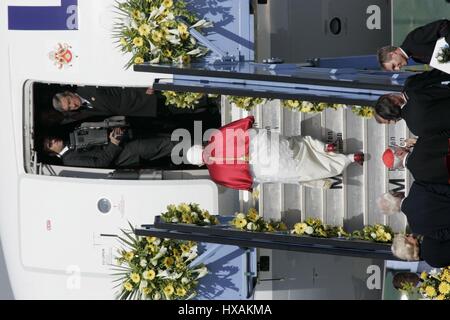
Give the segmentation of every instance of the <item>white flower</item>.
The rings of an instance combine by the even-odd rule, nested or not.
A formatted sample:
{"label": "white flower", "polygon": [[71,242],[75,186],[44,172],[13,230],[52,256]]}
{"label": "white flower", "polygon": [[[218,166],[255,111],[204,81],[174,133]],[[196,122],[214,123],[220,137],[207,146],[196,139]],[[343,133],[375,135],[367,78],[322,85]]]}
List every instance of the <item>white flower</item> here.
{"label": "white flower", "polygon": [[158,238],[156,238],[156,239],[153,243],[154,245],[159,246],[161,242],[162,241]]}
{"label": "white flower", "polygon": [[433,269],[429,272],[430,276],[436,276],[438,274],[438,270],[437,269]]}
{"label": "white flower", "polygon": [[197,55],[201,53],[201,50],[198,48],[195,49],[188,52],[186,53],[189,55]]}
{"label": "white flower", "polygon": [[197,218],[198,216],[199,215],[195,212],[192,212],[191,215],[193,218]]}
{"label": "white flower", "polygon": [[239,219],[245,219],[245,215],[242,213],[240,213],[236,215],[236,218]]}
{"label": "white flower", "polygon": [[206,28],[214,26],[212,25],[214,24],[210,21],[204,20],[206,19],[202,19],[200,20],[190,27],[193,28]]}
{"label": "white flower", "polygon": [[373,233],[370,234],[373,239],[376,239],[377,236],[376,233],[371,232]]}
{"label": "white flower", "polygon": [[146,280],[142,280],[140,283],[139,290],[141,290],[141,291],[148,286],[148,282]]}
{"label": "white flower", "polygon": [[151,260],[152,265],[154,265],[154,267],[157,263],[158,259],[165,255],[167,252],[167,248],[163,246],[164,247],[161,247],[159,251]]}
{"label": "white flower", "polygon": [[156,277],[166,279],[170,278],[170,273],[166,270],[159,270]]}
{"label": "white flower", "polygon": [[197,42],[195,38],[194,37],[190,37],[190,41],[192,45],[196,45]]}
{"label": "white flower", "polygon": [[188,256],[186,260],[186,262],[190,261],[196,258],[198,255],[196,252],[193,252],[191,251]]}
{"label": "white flower", "polygon": [[246,228],[251,231],[253,231],[257,229],[256,225],[252,222],[248,222],[250,223],[247,223]]}
{"label": "white flower", "polygon": [[188,284],[190,282],[188,278],[184,277],[181,279],[181,283],[184,284]]}
{"label": "white flower", "polygon": [[171,43],[177,45],[179,45],[181,42],[180,38],[175,36],[170,36],[170,35],[165,38]]}
{"label": "white flower", "polygon": [[140,266],[144,268],[147,266],[147,261],[145,259],[141,259],[140,262]]}
{"label": "white flower", "polygon": [[210,220],[208,219],[204,219],[204,222],[208,224],[210,223]]}
{"label": "white flower", "polygon": [[199,279],[207,275],[208,273],[208,271],[205,265],[204,267],[197,269],[193,270],[193,272],[198,273],[198,277],[197,275],[196,279]]}
{"label": "white flower", "polygon": [[314,229],[310,226],[308,226],[307,228],[306,226],[305,233],[309,235],[313,233],[314,231]]}
{"label": "white flower", "polygon": [[[159,55],[158,57],[150,61],[150,63],[159,63]],[[177,223],[180,221],[175,217],[174,216],[171,220],[172,223]]]}
{"label": "white flower", "polygon": [[161,294],[158,292],[156,292],[153,296],[153,300],[160,300],[161,298]]}

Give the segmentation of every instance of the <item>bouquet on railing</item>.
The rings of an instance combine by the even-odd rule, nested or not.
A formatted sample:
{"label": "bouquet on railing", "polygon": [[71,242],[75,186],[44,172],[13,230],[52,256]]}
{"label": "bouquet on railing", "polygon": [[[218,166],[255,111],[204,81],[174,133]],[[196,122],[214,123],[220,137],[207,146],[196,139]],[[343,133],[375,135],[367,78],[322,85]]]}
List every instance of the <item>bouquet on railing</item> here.
{"label": "bouquet on railing", "polygon": [[267,98],[249,97],[231,96],[227,96],[228,101],[236,106],[236,107],[249,111],[256,107],[257,105],[264,104],[271,100],[265,99]]}
{"label": "bouquet on railing", "polygon": [[283,222],[274,220],[266,221],[260,216],[256,209],[252,208],[248,210],[247,214],[241,213],[237,213],[233,220],[231,221],[231,225],[235,228],[241,230],[245,230],[259,232],[269,232],[286,231],[287,229],[286,225]]}
{"label": "bouquet on railing", "polygon": [[203,99],[205,95],[204,93],[184,92],[167,91],[163,91],[162,94],[166,99],[165,104],[168,105],[172,105],[178,108],[183,108],[181,109],[187,108],[194,109],[196,105],[198,105],[201,99]]}
{"label": "bouquet on railing", "polygon": [[338,110],[346,105],[340,104],[336,104],[321,102],[313,102],[297,100],[282,100],[281,102],[283,107],[291,110],[306,113],[319,113],[327,109]]}
{"label": "bouquet on railing", "polygon": [[116,2],[116,8],[121,17],[115,23],[113,36],[117,39],[118,45],[123,53],[131,53],[132,57],[125,67],[128,68],[134,64],[138,64],[148,61],[151,63],[173,63],[186,64],[190,62],[191,58],[195,58],[203,56],[207,53],[208,49],[198,44],[189,31],[188,23],[197,30],[211,26],[211,23],[203,19],[199,19],[191,12],[186,7],[186,2],[182,0],[127,0],[124,2]]}
{"label": "bouquet on railing", "polygon": [[161,218],[164,222],[171,223],[179,223],[192,224],[200,226],[212,225],[216,225],[219,223],[218,219],[214,216],[210,215],[209,211],[200,209],[199,204],[191,204],[182,203],[178,205],[167,205],[167,212],[161,213]]}
{"label": "bouquet on railing", "polygon": [[394,236],[394,233],[390,227],[384,225],[378,224],[372,225],[366,226],[361,230],[354,231],[351,235],[352,240],[353,239],[365,240],[369,241],[385,243],[391,243]]}
{"label": "bouquet on railing", "polygon": [[422,296],[427,299],[436,300],[450,300],[450,267],[446,267],[439,270],[433,269],[430,273],[422,272],[421,277],[421,283],[419,287],[419,291]]}
{"label": "bouquet on railing", "polygon": [[358,116],[368,119],[371,119],[373,116],[375,112],[374,108],[373,108],[369,106],[352,106],[351,109],[352,112]]}
{"label": "bouquet on railing", "polygon": [[315,218],[310,217],[303,221],[295,224],[293,230],[291,230],[291,234],[298,235],[303,236],[301,235],[316,237],[324,238],[339,237],[347,237],[350,235],[340,226],[330,226],[323,223],[321,219]]}
{"label": "bouquet on railing", "polygon": [[205,265],[189,266],[198,255],[196,242],[179,241],[168,239],[161,239],[154,237],[141,237],[134,235],[134,230],[130,224],[131,231],[122,230],[123,236],[118,238],[123,248],[118,251],[117,266],[113,267],[116,285],[119,290],[117,298],[126,300],[131,299],[148,299],[157,300],[161,299],[172,300],[183,300],[195,297],[199,279],[209,273]]}

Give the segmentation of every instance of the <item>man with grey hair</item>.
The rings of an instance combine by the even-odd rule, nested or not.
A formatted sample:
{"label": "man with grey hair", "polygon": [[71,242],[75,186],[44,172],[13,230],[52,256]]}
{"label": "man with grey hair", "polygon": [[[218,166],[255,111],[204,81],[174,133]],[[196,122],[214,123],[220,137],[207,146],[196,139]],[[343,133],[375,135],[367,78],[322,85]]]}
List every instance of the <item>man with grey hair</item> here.
{"label": "man with grey hair", "polygon": [[441,37],[445,37],[447,42],[449,42],[450,24],[448,19],[442,19],[417,28],[410,32],[406,37],[402,45],[398,47],[394,46],[386,46],[379,49],[377,55],[380,66],[385,70],[392,71],[399,71],[400,69],[408,64],[408,59],[410,58],[418,63],[425,64],[429,64],[431,60],[436,43]]}
{"label": "man with grey hair", "polygon": [[71,91],[66,91],[58,93],[53,96],[52,102],[54,109],[64,114],[67,122],[75,121],[97,116],[117,116],[156,117],[160,113],[157,106],[165,104],[158,100],[158,96],[150,91],[146,88],[129,88],[81,86]]}
{"label": "man with grey hair", "polygon": [[410,228],[413,233],[423,237],[422,244],[417,238],[398,235],[394,239],[392,249],[394,254],[398,257],[405,260],[418,260],[420,251],[420,257],[433,266],[438,266],[443,262],[450,264],[450,251],[444,252],[440,252],[439,247],[445,248],[450,246],[450,185],[428,184],[415,181],[412,185],[408,195],[405,199],[401,193],[391,193],[383,195],[377,202],[380,209],[385,214],[390,215],[400,211],[405,214]]}

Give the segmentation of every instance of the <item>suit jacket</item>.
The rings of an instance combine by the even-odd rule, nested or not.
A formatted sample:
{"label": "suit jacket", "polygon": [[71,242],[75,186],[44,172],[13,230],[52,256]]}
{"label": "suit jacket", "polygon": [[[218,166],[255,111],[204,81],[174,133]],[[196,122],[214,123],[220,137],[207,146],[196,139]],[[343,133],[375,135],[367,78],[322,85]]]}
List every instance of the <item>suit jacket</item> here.
{"label": "suit jacket", "polygon": [[[211,179],[215,182],[230,188],[241,190],[252,190],[253,182],[253,178],[250,173],[250,169],[248,161],[249,149],[249,138],[248,134],[244,135],[238,135],[237,132],[241,130],[247,134],[254,122],[254,116],[249,117],[232,122],[227,125],[220,128],[218,133],[212,135],[203,153],[203,159],[208,169]],[[239,138],[235,138],[233,133],[236,133]]]}
{"label": "suit jacket", "polygon": [[412,151],[408,156],[406,163],[406,167],[411,173],[416,181],[429,183],[446,184],[450,184],[450,169],[449,165],[450,159],[450,130],[440,134],[431,136],[421,137],[418,139]]}
{"label": "suit jacket", "polygon": [[415,181],[412,185],[408,195],[403,201],[401,207],[402,212],[406,215],[408,222],[412,232],[439,241],[450,241],[450,185],[444,185],[423,183]]}
{"label": "suit jacket", "polygon": [[95,147],[91,149],[87,150],[70,150],[63,154],[61,158],[64,165],[69,166],[81,167],[100,168],[107,168],[111,167],[114,163],[114,161],[122,151],[122,147],[109,143],[105,148],[99,147]]}
{"label": "suit jacket", "polygon": [[412,58],[416,62],[426,64],[430,63],[436,43],[436,41],[442,37],[446,37],[447,42],[449,42],[448,37],[449,39],[450,29],[449,20],[444,19],[442,20],[435,21],[415,29],[408,34],[400,47],[404,50],[406,54]]}
{"label": "suit jacket", "polygon": [[427,237],[424,237],[422,242],[420,246],[420,252],[419,254],[421,259],[425,260],[430,266],[437,268],[446,267],[450,265],[450,241],[442,241]]}
{"label": "suit jacket", "polygon": [[144,139],[138,139],[125,143],[123,147],[110,143],[105,147],[99,147],[97,146],[87,150],[70,150],[63,154],[62,159],[63,165],[69,166],[99,168],[135,168],[151,161],[170,156],[175,143],[171,141],[169,136],[163,137],[156,137]]}
{"label": "suit jacket", "polygon": [[450,81],[450,75],[435,69],[434,70],[409,77],[405,83],[404,90],[408,98],[406,105],[401,110],[401,116],[405,121],[410,131],[417,136],[423,136],[436,134],[450,129],[450,89],[447,85],[442,85],[441,82],[446,81]]}
{"label": "suit jacket", "polygon": [[97,87],[88,86],[84,87],[78,87],[74,92],[91,104],[92,108],[83,108],[80,110],[68,112],[65,113],[66,118],[65,123],[98,116],[115,116],[119,115],[126,116],[149,117],[156,117],[159,103],[157,94],[150,95],[146,94],[146,88],[131,88],[109,87]]}

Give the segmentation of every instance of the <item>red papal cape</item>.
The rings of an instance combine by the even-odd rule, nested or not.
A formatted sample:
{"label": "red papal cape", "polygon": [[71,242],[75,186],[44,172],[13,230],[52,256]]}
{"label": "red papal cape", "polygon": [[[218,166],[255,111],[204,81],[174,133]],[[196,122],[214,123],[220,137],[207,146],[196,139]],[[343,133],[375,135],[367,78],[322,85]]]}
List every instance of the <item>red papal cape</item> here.
{"label": "red papal cape", "polygon": [[254,116],[249,117],[232,122],[222,127],[215,133],[211,137],[203,153],[203,159],[209,171],[211,179],[218,184],[234,189],[245,190],[251,191],[253,184],[253,178],[250,173],[248,160],[249,152],[249,140],[248,131],[252,126],[254,122]]}

